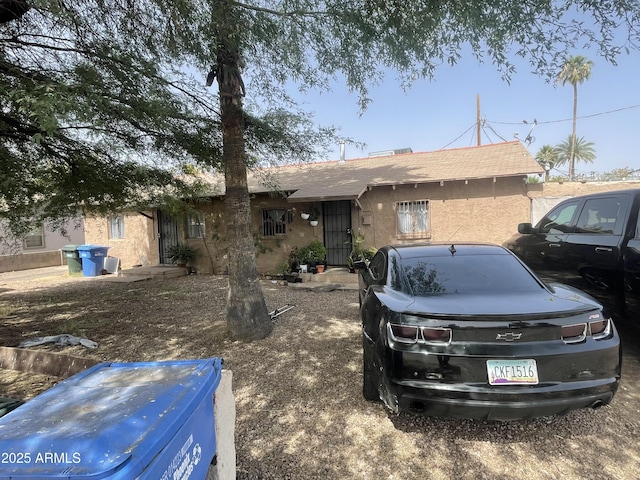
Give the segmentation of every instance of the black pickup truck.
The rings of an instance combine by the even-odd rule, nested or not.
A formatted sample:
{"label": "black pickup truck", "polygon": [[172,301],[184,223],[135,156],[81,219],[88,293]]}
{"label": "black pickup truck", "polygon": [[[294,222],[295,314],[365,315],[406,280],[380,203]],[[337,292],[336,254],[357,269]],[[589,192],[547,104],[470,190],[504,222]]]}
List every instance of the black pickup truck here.
{"label": "black pickup truck", "polygon": [[612,289],[624,294],[629,306],[640,306],[640,227],[639,223],[640,189],[630,189],[605,192],[572,198],[559,203],[542,218],[535,227],[530,223],[518,224],[518,233],[503,244],[522,259],[535,271],[565,272],[565,283],[571,283],[571,276],[578,274],[591,286],[601,289]]}

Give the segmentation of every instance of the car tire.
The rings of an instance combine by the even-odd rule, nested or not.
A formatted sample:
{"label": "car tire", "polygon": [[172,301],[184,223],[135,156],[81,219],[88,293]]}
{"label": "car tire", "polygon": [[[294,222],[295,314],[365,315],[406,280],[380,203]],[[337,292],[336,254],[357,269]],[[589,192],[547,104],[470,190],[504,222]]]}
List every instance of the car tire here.
{"label": "car tire", "polygon": [[371,401],[375,401],[379,400],[379,392],[376,379],[375,370],[371,356],[370,349],[366,344],[366,340],[363,338],[363,395],[366,400]]}

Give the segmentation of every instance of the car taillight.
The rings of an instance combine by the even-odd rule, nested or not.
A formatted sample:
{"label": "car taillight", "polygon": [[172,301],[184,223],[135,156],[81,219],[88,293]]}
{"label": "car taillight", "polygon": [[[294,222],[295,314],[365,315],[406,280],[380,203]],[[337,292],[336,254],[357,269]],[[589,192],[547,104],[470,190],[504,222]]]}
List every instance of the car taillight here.
{"label": "car taillight", "polygon": [[608,337],[610,334],[611,328],[609,319],[604,319],[594,322],[590,322],[589,325],[590,332],[593,338],[597,340]]}
{"label": "car taillight", "polygon": [[414,326],[410,326],[393,324],[388,324],[393,340],[398,342],[407,343],[416,343],[418,339],[418,327]]}
{"label": "car taillight", "polygon": [[576,343],[584,341],[586,337],[587,331],[587,323],[581,323],[579,324],[569,325],[561,327],[561,332],[562,340],[566,343]]}
{"label": "car taillight", "polygon": [[443,328],[421,327],[421,331],[423,340],[427,342],[448,343],[451,341],[451,328]]}
{"label": "car taillight", "polygon": [[449,343],[451,340],[451,328],[433,327],[422,327],[392,324],[388,324],[388,328],[392,339],[397,342],[410,344],[418,342],[435,343]]}

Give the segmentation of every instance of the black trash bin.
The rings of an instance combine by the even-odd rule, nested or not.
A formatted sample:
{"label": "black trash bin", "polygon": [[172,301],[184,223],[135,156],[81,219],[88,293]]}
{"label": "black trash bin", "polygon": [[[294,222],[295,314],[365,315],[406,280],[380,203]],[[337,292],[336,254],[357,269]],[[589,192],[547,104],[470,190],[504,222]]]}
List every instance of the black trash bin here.
{"label": "black trash bin", "polygon": [[63,256],[67,259],[68,267],[68,273],[71,275],[78,275],[82,273],[82,260],[79,256],[77,245],[70,244],[62,247],[61,249]]}

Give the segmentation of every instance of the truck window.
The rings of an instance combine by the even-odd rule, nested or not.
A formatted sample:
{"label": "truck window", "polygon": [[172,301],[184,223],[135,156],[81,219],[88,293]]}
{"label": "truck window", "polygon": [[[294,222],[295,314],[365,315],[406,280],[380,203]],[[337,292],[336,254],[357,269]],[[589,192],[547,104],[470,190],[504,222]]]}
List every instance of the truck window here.
{"label": "truck window", "polygon": [[570,232],[571,226],[571,221],[577,208],[579,201],[569,202],[559,205],[549,212],[539,223],[538,230],[541,233],[546,233],[557,234]]}
{"label": "truck window", "polygon": [[576,227],[577,232],[600,234],[613,234],[621,230],[615,226],[622,224],[622,216],[625,212],[620,198],[616,197],[610,197],[608,198],[600,198],[587,200],[579,218]]}

